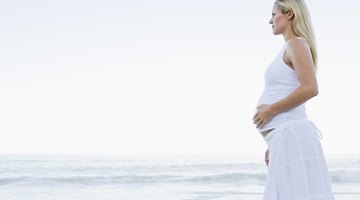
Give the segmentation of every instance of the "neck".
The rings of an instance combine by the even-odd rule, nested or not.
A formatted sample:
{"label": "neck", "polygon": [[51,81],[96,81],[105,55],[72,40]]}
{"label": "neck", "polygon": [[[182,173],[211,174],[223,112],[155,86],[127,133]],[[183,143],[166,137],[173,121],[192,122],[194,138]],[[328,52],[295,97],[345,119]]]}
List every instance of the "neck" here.
{"label": "neck", "polygon": [[286,42],[291,39],[295,37],[299,37],[293,32],[295,31],[293,31],[291,26],[290,26],[286,29],[288,30],[284,32],[283,35],[285,42]]}

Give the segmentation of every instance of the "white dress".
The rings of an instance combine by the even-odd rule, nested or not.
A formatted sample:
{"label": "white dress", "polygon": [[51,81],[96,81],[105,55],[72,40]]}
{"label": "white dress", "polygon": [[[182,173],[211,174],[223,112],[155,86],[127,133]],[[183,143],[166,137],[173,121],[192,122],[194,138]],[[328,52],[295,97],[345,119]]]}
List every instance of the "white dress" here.
{"label": "white dress", "polygon": [[264,138],[268,145],[270,151],[269,160],[268,173],[264,195],[264,200],[334,200],[331,189],[330,179],[326,162],[316,127],[309,121],[302,124],[295,124],[274,129]]}

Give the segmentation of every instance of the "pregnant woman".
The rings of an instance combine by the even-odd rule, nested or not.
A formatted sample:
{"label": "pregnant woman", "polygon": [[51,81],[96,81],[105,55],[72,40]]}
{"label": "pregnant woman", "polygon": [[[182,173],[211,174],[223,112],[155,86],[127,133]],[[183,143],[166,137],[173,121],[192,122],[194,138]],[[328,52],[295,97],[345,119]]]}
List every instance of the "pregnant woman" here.
{"label": "pregnant woman", "polygon": [[268,172],[263,200],[334,200],[326,162],[320,141],[321,134],[314,124],[308,120],[304,103],[318,94],[318,88],[316,75],[317,57],[317,51],[310,16],[304,0],[275,0],[270,21],[274,35],[280,35],[284,37],[285,43],[275,59],[267,68],[265,74],[265,88],[259,100],[256,113],[253,118],[253,122],[268,144],[268,149],[265,154],[265,161],[268,166]]}

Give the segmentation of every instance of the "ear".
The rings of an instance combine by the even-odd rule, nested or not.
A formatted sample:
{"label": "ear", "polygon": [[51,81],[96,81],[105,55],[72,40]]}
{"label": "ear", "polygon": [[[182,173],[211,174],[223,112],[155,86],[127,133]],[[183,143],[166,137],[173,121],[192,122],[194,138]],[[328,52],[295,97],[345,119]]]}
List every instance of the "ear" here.
{"label": "ear", "polygon": [[294,15],[293,11],[291,10],[290,9],[287,13],[287,16],[289,20],[293,19]]}

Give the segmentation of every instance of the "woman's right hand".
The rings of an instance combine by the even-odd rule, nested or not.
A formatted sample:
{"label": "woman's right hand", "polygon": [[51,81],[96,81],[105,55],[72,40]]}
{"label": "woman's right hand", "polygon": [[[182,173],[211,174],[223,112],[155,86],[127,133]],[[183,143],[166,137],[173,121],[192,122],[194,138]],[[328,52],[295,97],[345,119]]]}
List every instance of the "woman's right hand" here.
{"label": "woman's right hand", "polygon": [[265,163],[268,167],[269,161],[269,154],[270,152],[268,148],[265,153]]}

